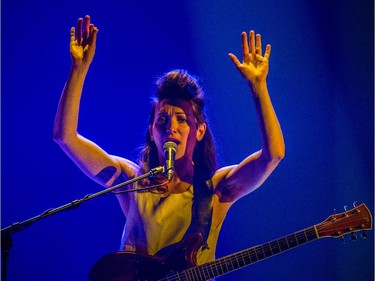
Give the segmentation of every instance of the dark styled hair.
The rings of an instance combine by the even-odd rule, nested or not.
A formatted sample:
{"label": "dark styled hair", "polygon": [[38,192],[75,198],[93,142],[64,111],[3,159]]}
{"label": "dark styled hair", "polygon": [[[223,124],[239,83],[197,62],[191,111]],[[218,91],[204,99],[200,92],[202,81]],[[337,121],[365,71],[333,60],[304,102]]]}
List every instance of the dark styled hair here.
{"label": "dark styled hair", "polygon": [[152,168],[159,166],[158,152],[155,144],[150,137],[149,127],[153,125],[156,106],[158,102],[164,99],[180,99],[190,101],[193,109],[195,119],[198,125],[204,123],[207,125],[206,132],[202,140],[197,143],[193,152],[194,170],[194,176],[206,180],[210,179],[217,168],[217,159],[215,146],[213,136],[208,124],[204,108],[204,96],[202,88],[198,84],[197,78],[191,75],[185,70],[176,69],[166,73],[157,79],[155,84],[156,88],[156,96],[153,100],[146,135],[146,142],[140,154],[139,162],[142,172],[148,172]]}

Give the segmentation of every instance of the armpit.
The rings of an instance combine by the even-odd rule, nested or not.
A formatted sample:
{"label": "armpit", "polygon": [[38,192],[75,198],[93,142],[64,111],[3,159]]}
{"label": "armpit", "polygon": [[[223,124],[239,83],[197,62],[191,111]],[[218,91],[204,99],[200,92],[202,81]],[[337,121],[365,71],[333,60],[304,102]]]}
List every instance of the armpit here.
{"label": "armpit", "polygon": [[105,183],[106,183],[114,176],[116,172],[116,168],[112,166],[108,166],[103,169],[96,175],[95,174],[95,179],[100,182]]}
{"label": "armpit", "polygon": [[214,188],[214,192],[217,196],[219,200],[220,203],[228,203],[233,201],[232,195],[229,186],[228,187],[227,177],[230,172],[235,166],[235,165],[231,166],[224,167],[218,170],[213,177],[212,181],[213,181]]}

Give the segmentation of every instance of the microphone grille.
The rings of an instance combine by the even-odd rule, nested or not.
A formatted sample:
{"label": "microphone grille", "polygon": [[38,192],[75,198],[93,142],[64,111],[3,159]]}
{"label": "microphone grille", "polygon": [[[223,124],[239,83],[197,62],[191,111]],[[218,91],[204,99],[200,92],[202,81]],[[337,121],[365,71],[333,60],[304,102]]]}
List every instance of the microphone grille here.
{"label": "microphone grille", "polygon": [[177,150],[177,144],[175,142],[171,141],[167,141],[167,143],[166,141],[163,147],[164,151],[169,150],[167,149],[172,149],[175,153]]}

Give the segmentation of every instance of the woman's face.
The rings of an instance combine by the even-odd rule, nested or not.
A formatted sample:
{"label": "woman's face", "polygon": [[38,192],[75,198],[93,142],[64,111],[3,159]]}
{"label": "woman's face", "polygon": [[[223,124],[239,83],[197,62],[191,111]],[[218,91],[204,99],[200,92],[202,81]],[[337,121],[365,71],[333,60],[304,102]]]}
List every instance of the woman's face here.
{"label": "woman's face", "polygon": [[163,100],[158,102],[155,109],[154,121],[150,128],[151,140],[153,140],[157,146],[159,157],[159,159],[162,165],[164,162],[164,152],[163,147],[166,141],[172,141],[176,142],[177,146],[176,160],[182,158],[186,153],[187,159],[192,159],[192,155],[196,141],[196,135],[197,133],[196,124],[191,106],[189,102],[180,100],[179,101]]}
{"label": "woman's face", "polygon": [[163,147],[167,141],[174,141],[177,145],[177,149],[175,165],[175,172],[181,181],[192,184],[194,175],[193,154],[196,142],[202,140],[206,131],[206,124],[204,123],[197,125],[192,106],[190,102],[178,99],[166,99],[158,102],[155,108],[155,114],[153,124],[151,124],[149,128],[151,140],[155,143],[158,150],[159,160],[160,166],[165,164],[164,150]]}

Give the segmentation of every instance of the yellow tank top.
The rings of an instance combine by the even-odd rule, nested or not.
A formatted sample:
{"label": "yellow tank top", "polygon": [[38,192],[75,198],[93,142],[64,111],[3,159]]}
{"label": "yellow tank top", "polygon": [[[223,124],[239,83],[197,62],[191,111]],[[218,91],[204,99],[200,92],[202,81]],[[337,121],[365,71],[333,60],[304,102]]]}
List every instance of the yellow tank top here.
{"label": "yellow tank top", "polygon": [[[128,194],[130,202],[122,239],[121,250],[137,252],[137,253],[153,255],[157,253],[160,249],[175,243],[180,242],[190,225],[192,216],[193,190],[192,186],[187,192],[176,194],[171,194],[165,197],[162,195],[148,192],[144,193],[134,193]],[[200,249],[197,254],[197,260],[198,264],[202,264],[214,260],[217,240],[222,224],[216,227],[211,226],[207,241],[209,248],[204,250]]]}

